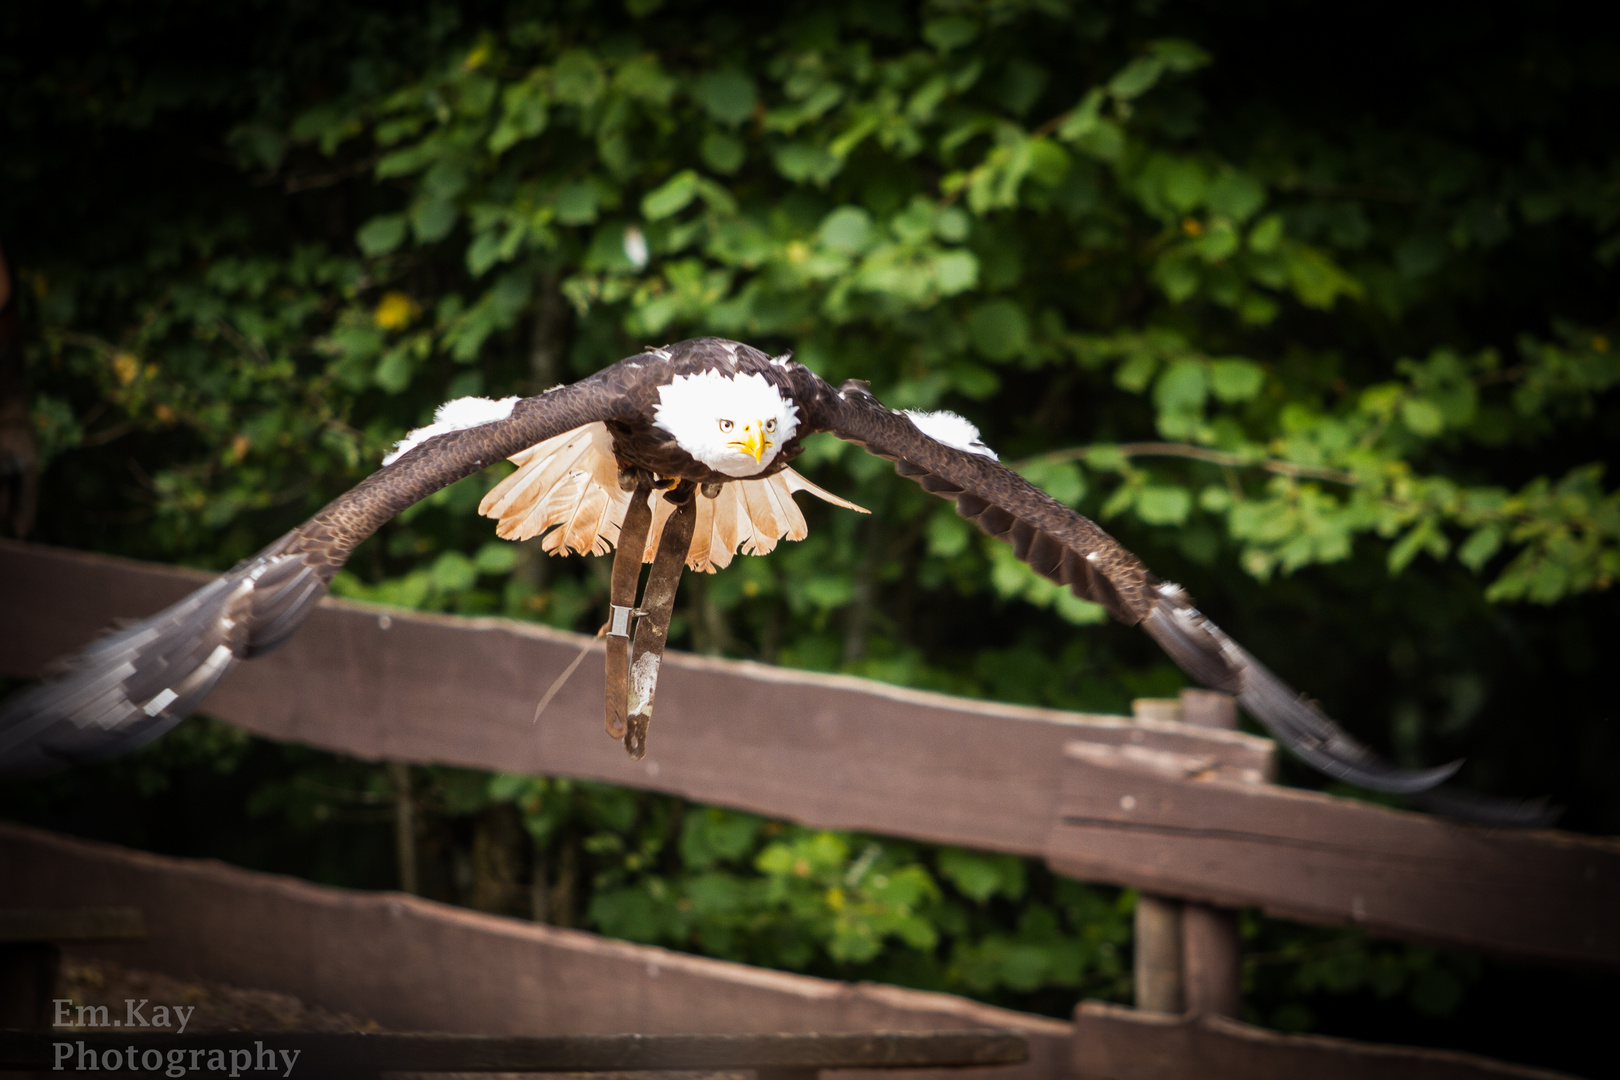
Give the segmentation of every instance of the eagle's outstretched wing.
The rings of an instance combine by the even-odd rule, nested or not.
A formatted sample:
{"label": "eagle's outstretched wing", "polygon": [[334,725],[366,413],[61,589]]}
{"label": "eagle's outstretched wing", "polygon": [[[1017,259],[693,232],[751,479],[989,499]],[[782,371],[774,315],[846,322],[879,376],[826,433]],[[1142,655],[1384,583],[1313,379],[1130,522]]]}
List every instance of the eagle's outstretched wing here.
{"label": "eagle's outstretched wing", "polygon": [[[876,400],[864,382],[852,380],[836,390],[804,369],[798,369],[795,398],[810,427],[856,443],[894,463],[898,472],[933,493],[956,501],[957,511],[990,535],[1008,541],[1019,558],[1047,578],[1070,587],[1078,596],[1102,605],[1120,621],[1141,626],[1189,676],[1201,684],[1233,694],[1244,709],[1294,753],[1324,774],[1375,790],[1409,794],[1427,791],[1454,774],[1460,762],[1418,772],[1395,768],[1344,732],[1311,701],[1292,689],[1196,609],[1184,589],[1155,577],[1134,555],[1093,522],[1067,508],[997,461],[965,421],[894,412]],[[1538,823],[1545,820],[1545,804],[1460,798],[1443,800],[1451,814],[1506,823]]]}
{"label": "eagle's outstretched wing", "polygon": [[514,402],[505,416],[434,435],[323,508],[314,517],[209,584],[156,615],[107,635],[59,664],[47,682],[0,704],[0,775],[38,773],[69,764],[99,760],[130,751],[159,736],[195,709],[235,661],[264,653],[285,641],[307,618],[355,547],[406,507],[492,463],[583,424],[622,418],[631,407],[616,366],[575,384]]}
{"label": "eagle's outstretched wing", "polygon": [[[302,624],[355,547],[404,508],[496,461],[592,422],[645,420],[658,384],[651,367],[703,360],[706,338],[633,357],[580,382],[531,398],[488,404],[495,412],[450,419],[415,433],[409,450],[268,547],[162,613],[104,637],[60,664],[48,682],[0,705],[0,775],[35,772],[130,751],[164,732],[196,707],[235,661],[261,654],[284,641]],[[930,491],[956,501],[959,513],[1011,544],[1020,559],[1126,622],[1141,625],[1185,672],[1204,685],[1229,692],[1292,751],[1325,774],[1374,789],[1417,795],[1437,812],[1501,824],[1541,824],[1550,819],[1541,802],[1511,803],[1430,789],[1456,771],[1456,764],[1414,773],[1392,767],[1350,737],[1203,616],[1180,587],[1159,580],[1108,534],[999,464],[964,420],[896,413],[882,406],[858,380],[837,390],[802,366],[758,355],[782,379],[791,382],[803,434],[820,430],[862,444]],[[734,361],[739,347],[721,342]]]}

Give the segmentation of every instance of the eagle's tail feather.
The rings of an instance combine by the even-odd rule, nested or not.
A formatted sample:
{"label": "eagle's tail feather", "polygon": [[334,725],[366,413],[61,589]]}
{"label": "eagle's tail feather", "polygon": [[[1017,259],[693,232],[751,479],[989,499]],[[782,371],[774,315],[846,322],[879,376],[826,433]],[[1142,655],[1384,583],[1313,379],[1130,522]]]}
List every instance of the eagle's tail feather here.
{"label": "eagle's tail feather", "polygon": [[[507,540],[523,540],[543,535],[542,547],[548,554],[604,554],[618,543],[619,528],[630,497],[619,489],[611,434],[605,425],[596,421],[511,455],[518,468],[483,497],[478,512],[497,520],[497,534]],[[734,553],[766,554],[782,539],[800,540],[808,533],[805,520],[791,494],[804,490],[829,503],[862,512],[866,510],[823,489],[788,468],[765,478],[726,482],[715,499],[700,502],[688,566],[695,571],[710,572],[729,565]],[[654,515],[643,560],[651,562],[671,506],[655,493]]]}
{"label": "eagle's tail feather", "polygon": [[[729,509],[734,494],[726,490],[727,484],[715,499],[700,498],[696,505],[696,514],[693,531],[686,558],[686,564],[698,572],[713,572],[718,569],[714,560],[727,557],[721,553],[721,538],[715,534],[722,519],[735,520],[735,515]],[[665,529],[674,516],[675,506],[655,495],[662,502],[670,507],[670,512],[665,518],[664,527],[659,530],[660,543]],[[722,515],[716,513],[717,506],[723,499],[728,503],[728,512]]]}
{"label": "eagle's tail feather", "polygon": [[[791,535],[795,530],[795,524],[781,505],[783,497],[791,506],[791,498],[786,496],[778,497],[777,486],[780,482],[777,475],[756,484],[743,485],[740,493],[747,516],[752,526],[751,535],[744,538],[744,552],[751,555],[762,555],[774,550],[779,538]],[[800,514],[799,525],[804,520]]]}
{"label": "eagle's tail feather", "polygon": [[[702,500],[699,505],[700,515],[705,502],[710,506],[712,521],[707,554],[709,572],[728,566],[739,547],[770,527],[749,517],[744,483],[724,485],[715,500]],[[695,558],[688,561],[695,566]]]}
{"label": "eagle's tail feather", "polygon": [[[777,475],[781,478],[783,489],[789,494],[800,491],[805,491],[815,495],[818,499],[836,506],[864,514],[871,513],[867,509],[840,497],[822,488],[791,469],[785,469]],[[801,539],[791,535],[789,539]]]}

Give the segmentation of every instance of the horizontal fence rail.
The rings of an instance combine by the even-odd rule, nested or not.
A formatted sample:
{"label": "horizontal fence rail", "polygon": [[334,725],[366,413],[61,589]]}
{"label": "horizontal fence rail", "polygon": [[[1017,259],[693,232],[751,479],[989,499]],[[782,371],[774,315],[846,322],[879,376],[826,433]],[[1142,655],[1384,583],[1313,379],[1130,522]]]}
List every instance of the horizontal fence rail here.
{"label": "horizontal fence rail", "polygon": [[[76,946],[74,956],[102,958],[127,967],[282,993],[395,1031],[510,1036],[649,1035],[902,1032],[971,1033],[994,1029],[1026,1043],[1027,1062],[999,1066],[1001,1080],[1058,1080],[1066,1071],[1072,1026],[1064,1021],[1002,1009],[943,994],[875,984],[853,984],[765,969],[601,937],[592,933],[467,910],[414,896],[336,888],[205,860],[156,855],[0,822],[0,907],[36,909],[118,903],[144,912],[146,935],[142,941]],[[757,1064],[769,1067],[851,1067],[859,1071],[845,1080],[878,1080],[865,1070],[885,1063],[836,1066],[777,1058]],[[907,1080],[950,1080],[951,1075],[912,1057]],[[64,1028],[56,1035],[80,1039],[87,1029]]]}
{"label": "horizontal fence rail", "polygon": [[[286,645],[265,657],[238,665],[207,700],[203,710],[255,734],[363,757],[579,777],[674,794],[825,827],[863,830],[1040,856],[1052,818],[1065,744],[1076,739],[1206,756],[1224,770],[1261,775],[1276,752],[1269,740],[1171,722],[1149,722],[1003,705],[885,686],[871,681],[670,652],[661,668],[658,701],[644,761],[632,761],[603,731],[602,645],[589,637],[503,619],[428,615],[328,599]],[[80,647],[115,619],[145,618],[210,578],[209,574],[0,541],[0,672],[30,677],[65,652]],[[583,646],[597,651],[559,691],[538,723],[532,722],[537,701]]]}
{"label": "horizontal fence rail", "polygon": [[1551,1080],[1575,1080],[1567,1074],[1501,1062],[1471,1054],[1423,1048],[1367,1044],[1335,1037],[1284,1035],[1220,1016],[1182,1016],[1148,1013],[1098,1002],[1084,1002],[1075,1012],[1074,1056],[1071,1063],[1073,1080],[1254,1080]]}
{"label": "horizontal fence rail", "polygon": [[[944,1032],[974,1038],[985,1028],[1016,1036],[1027,1046],[1028,1062],[997,1067],[1002,1080],[1175,1080],[1189,1076],[1251,1080],[1573,1080],[1565,1076],[1458,1053],[1276,1034],[1221,1017],[1182,1017],[1084,1001],[1069,1022],[1010,1011],[945,995],[890,986],[841,983],[725,962],[459,908],[410,896],[339,889],[201,860],[159,856],[0,822],[0,904],[34,908],[118,901],[148,913],[149,932],[143,941],[78,947],[77,956],[285,993],[398,1030],[537,1036],[601,1033]],[[38,1038],[0,1049],[0,1068],[20,1057],[48,1069]],[[905,1080],[954,1080],[960,1071],[910,1072]],[[78,1040],[90,1031],[59,1027],[51,1042]],[[788,1065],[767,1065],[764,1080],[788,1080]],[[865,1066],[844,1080],[883,1080]],[[496,1038],[491,1047],[535,1045]],[[293,1049],[266,1036],[266,1049]]]}
{"label": "horizontal fence rail", "polygon": [[1575,965],[1614,964],[1620,957],[1620,849],[1559,833],[1461,827],[1426,816],[1279,786],[1234,783],[1203,774],[1208,762],[1173,755],[1076,743],[1069,745],[1057,817],[1046,854],[1054,870],[1077,877],[1121,876],[1152,893],[1230,906],[1259,905],[1279,915],[1316,923],[1369,925],[1391,935]]}
{"label": "horizontal fence rail", "polygon": [[[530,721],[538,696],[592,639],[513,621],[424,615],[329,599],[284,649],[235,669],[204,709],[252,733],[371,759],[442,763],[505,771],[569,775],[669,793],[805,823],[1045,857],[1060,871],[1173,896],[1258,906],[1307,921],[1356,923],[1380,934],[1562,963],[1620,967],[1620,843],[1548,831],[1504,833],[1265,784],[1276,753],[1267,739],[1180,723],[1063,713],[920,693],[858,680],[671,653],[666,660],[646,761],[633,762],[601,731],[601,665],[583,664],[537,724]],[[196,572],[5,542],[0,545],[0,671],[29,677],[114,619],[147,616],[207,579]]]}

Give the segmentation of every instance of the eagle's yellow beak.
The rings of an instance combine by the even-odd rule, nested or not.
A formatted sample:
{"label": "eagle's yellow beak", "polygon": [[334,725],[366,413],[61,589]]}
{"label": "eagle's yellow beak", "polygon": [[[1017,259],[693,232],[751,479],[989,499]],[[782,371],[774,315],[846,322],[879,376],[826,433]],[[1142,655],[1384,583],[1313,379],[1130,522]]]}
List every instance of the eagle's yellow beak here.
{"label": "eagle's yellow beak", "polygon": [[763,421],[756,421],[745,425],[742,439],[733,440],[727,444],[743,450],[752,456],[758,463],[762,458],[763,454],[770,444],[765,436]]}

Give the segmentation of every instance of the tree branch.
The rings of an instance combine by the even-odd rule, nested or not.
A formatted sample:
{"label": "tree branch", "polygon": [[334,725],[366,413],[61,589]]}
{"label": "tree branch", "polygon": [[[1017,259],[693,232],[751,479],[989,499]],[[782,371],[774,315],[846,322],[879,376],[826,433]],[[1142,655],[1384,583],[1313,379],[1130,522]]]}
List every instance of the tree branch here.
{"label": "tree branch", "polygon": [[[1175,457],[1235,468],[1258,468],[1275,474],[1298,478],[1318,479],[1346,485],[1355,485],[1359,479],[1353,474],[1343,470],[1303,465],[1276,459],[1255,459],[1241,454],[1220,451],[1192,444],[1160,442],[1119,443],[1116,449],[1126,457]],[[1076,447],[1035,456],[1028,461],[1054,462],[1073,461],[1086,457],[1094,447]]]}

